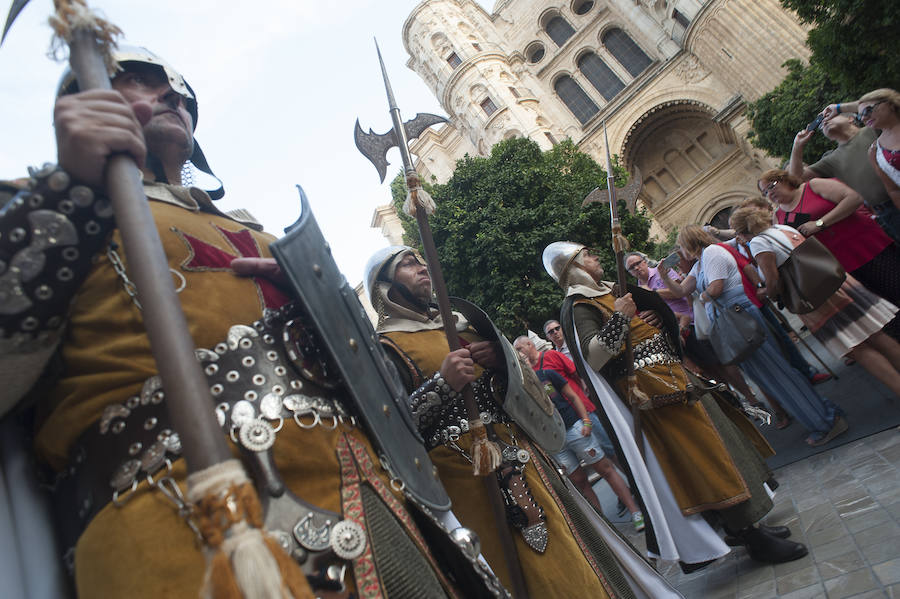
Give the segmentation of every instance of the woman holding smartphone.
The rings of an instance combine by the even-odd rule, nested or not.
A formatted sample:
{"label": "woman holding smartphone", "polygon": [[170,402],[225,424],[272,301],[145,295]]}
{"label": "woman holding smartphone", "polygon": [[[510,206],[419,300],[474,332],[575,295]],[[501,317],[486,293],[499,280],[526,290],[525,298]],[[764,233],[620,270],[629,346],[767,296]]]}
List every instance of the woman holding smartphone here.
{"label": "woman holding smartphone", "polygon": [[[776,399],[794,419],[808,431],[807,444],[814,446],[824,445],[848,429],[842,410],[829,400],[817,393],[805,377],[785,360],[773,338],[767,335],[763,344],[738,366],[759,385],[766,394]],[[714,322],[720,310],[728,310],[737,304],[765,328],[765,323],[759,310],[747,297],[736,261],[729,252],[717,244],[717,240],[697,225],[687,225],[679,232],[678,241],[684,254],[698,260],[682,283],[676,283],[663,275],[663,281],[676,296],[684,297],[698,290],[708,318]]]}

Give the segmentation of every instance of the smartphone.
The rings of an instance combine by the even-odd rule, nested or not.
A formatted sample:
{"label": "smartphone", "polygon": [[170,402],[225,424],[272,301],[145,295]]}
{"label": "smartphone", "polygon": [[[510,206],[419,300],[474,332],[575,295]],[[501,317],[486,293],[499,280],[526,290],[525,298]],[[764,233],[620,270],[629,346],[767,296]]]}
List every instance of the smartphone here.
{"label": "smartphone", "polygon": [[821,124],[824,118],[824,114],[819,114],[807,127],[807,131],[813,131],[817,129]]}
{"label": "smartphone", "polygon": [[676,252],[673,252],[666,257],[661,263],[666,269],[674,269],[679,263],[681,259],[680,255]]}

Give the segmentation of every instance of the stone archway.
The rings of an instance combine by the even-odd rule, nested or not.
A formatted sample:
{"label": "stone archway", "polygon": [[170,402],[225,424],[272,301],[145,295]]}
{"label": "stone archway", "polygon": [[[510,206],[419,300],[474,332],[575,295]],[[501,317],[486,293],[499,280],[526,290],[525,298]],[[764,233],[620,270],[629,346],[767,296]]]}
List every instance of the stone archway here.
{"label": "stone archway", "polygon": [[715,199],[724,195],[744,194],[748,158],[745,154],[734,130],[727,124],[716,118],[716,111],[706,104],[693,100],[675,100],[659,104],[647,111],[631,125],[622,143],[623,164],[631,172],[638,168],[643,176],[643,187],[638,198],[664,227],[680,226],[692,222],[701,213],[706,213]]}

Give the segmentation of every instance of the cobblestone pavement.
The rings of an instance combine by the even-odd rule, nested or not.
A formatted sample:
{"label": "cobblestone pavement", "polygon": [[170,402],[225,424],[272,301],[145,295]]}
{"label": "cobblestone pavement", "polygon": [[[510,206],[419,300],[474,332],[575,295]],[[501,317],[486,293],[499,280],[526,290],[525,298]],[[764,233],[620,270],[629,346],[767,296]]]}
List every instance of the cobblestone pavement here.
{"label": "cobblestone pavement", "polygon": [[[757,598],[803,599],[816,597],[839,598],[900,598],[900,429],[893,428],[779,468],[775,473],[780,484],[775,497],[775,507],[765,519],[766,524],[789,526],[793,532],[792,539],[806,543],[810,554],[799,560],[773,566],[752,561],[742,547],[736,548],[728,555],[703,570],[685,575],[675,563],[660,563],[661,571],[688,599]],[[615,498],[601,480],[595,487],[607,513],[614,510]],[[643,535],[636,534],[630,524],[617,522],[617,526],[641,551],[645,549]]]}

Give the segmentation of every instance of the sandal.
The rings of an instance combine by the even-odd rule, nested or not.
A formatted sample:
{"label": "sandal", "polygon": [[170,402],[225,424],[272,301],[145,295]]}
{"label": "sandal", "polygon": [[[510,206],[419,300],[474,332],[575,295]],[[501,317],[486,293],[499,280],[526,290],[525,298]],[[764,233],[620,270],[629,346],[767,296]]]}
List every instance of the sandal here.
{"label": "sandal", "polygon": [[813,447],[823,446],[835,438],[848,430],[849,426],[843,416],[837,416],[831,430],[818,440],[814,440],[810,437],[806,439],[807,444]]}
{"label": "sandal", "polygon": [[775,425],[776,429],[782,430],[790,426],[793,421],[787,416],[781,416],[776,420]]}

